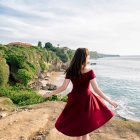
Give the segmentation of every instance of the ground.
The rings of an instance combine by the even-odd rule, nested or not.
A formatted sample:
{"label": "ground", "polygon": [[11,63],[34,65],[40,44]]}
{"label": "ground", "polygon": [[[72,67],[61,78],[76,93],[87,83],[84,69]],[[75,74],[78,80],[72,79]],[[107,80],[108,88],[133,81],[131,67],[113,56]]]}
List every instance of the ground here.
{"label": "ground", "polygon": [[[59,132],[55,129],[54,124],[57,118],[64,107],[66,103],[67,102],[57,101],[46,101],[46,102],[28,106],[28,107],[17,109],[11,110],[13,111],[8,111],[6,116],[0,119],[0,140],[73,140],[75,139],[64,135],[60,132]],[[116,120],[112,119],[100,128],[90,133],[91,140],[139,140],[140,136],[140,122],[129,121],[121,120]]]}

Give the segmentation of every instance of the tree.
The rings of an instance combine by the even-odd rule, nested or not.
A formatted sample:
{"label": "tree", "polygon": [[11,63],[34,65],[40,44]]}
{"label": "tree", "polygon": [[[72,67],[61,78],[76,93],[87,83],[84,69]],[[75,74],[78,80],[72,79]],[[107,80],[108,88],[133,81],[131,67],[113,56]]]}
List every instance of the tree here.
{"label": "tree", "polygon": [[42,48],[42,42],[40,40],[38,43],[38,47]]}
{"label": "tree", "polygon": [[51,50],[54,48],[52,44],[50,42],[46,42],[48,43],[45,43],[45,48]]}

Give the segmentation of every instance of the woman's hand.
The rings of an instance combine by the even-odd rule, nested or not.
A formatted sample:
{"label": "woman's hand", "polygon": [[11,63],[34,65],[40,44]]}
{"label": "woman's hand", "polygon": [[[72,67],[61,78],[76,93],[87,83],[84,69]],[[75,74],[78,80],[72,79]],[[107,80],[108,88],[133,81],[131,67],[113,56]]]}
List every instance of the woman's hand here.
{"label": "woman's hand", "polygon": [[50,96],[50,92],[46,92],[43,96],[45,98],[51,97]]}
{"label": "woman's hand", "polygon": [[116,108],[118,105],[115,101],[109,101],[110,104]]}

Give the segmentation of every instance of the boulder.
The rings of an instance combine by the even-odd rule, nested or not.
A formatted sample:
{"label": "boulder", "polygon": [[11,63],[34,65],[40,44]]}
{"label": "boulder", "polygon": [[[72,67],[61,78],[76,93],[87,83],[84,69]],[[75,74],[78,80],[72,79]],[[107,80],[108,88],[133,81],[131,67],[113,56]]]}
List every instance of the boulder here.
{"label": "boulder", "polygon": [[[0,97],[0,110],[1,112],[6,111],[13,111],[16,107],[16,106],[12,101],[10,98],[4,97]],[[5,112],[4,114],[1,115],[4,116],[5,116]]]}
{"label": "boulder", "polygon": [[45,87],[44,85],[42,88],[44,90],[56,90],[57,88],[57,86],[53,84],[49,83],[47,83]]}

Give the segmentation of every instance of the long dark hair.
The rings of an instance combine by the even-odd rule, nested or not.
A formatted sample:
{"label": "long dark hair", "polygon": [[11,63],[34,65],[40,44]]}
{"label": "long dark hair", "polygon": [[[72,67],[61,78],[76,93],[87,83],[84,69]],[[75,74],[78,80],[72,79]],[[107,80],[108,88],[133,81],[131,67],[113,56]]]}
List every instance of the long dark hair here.
{"label": "long dark hair", "polygon": [[75,53],[71,61],[69,66],[66,70],[65,72],[67,76],[71,77],[80,76],[81,74],[81,69],[83,64],[85,68],[86,64],[86,58],[89,54],[89,50],[86,48],[78,48],[75,52]]}

